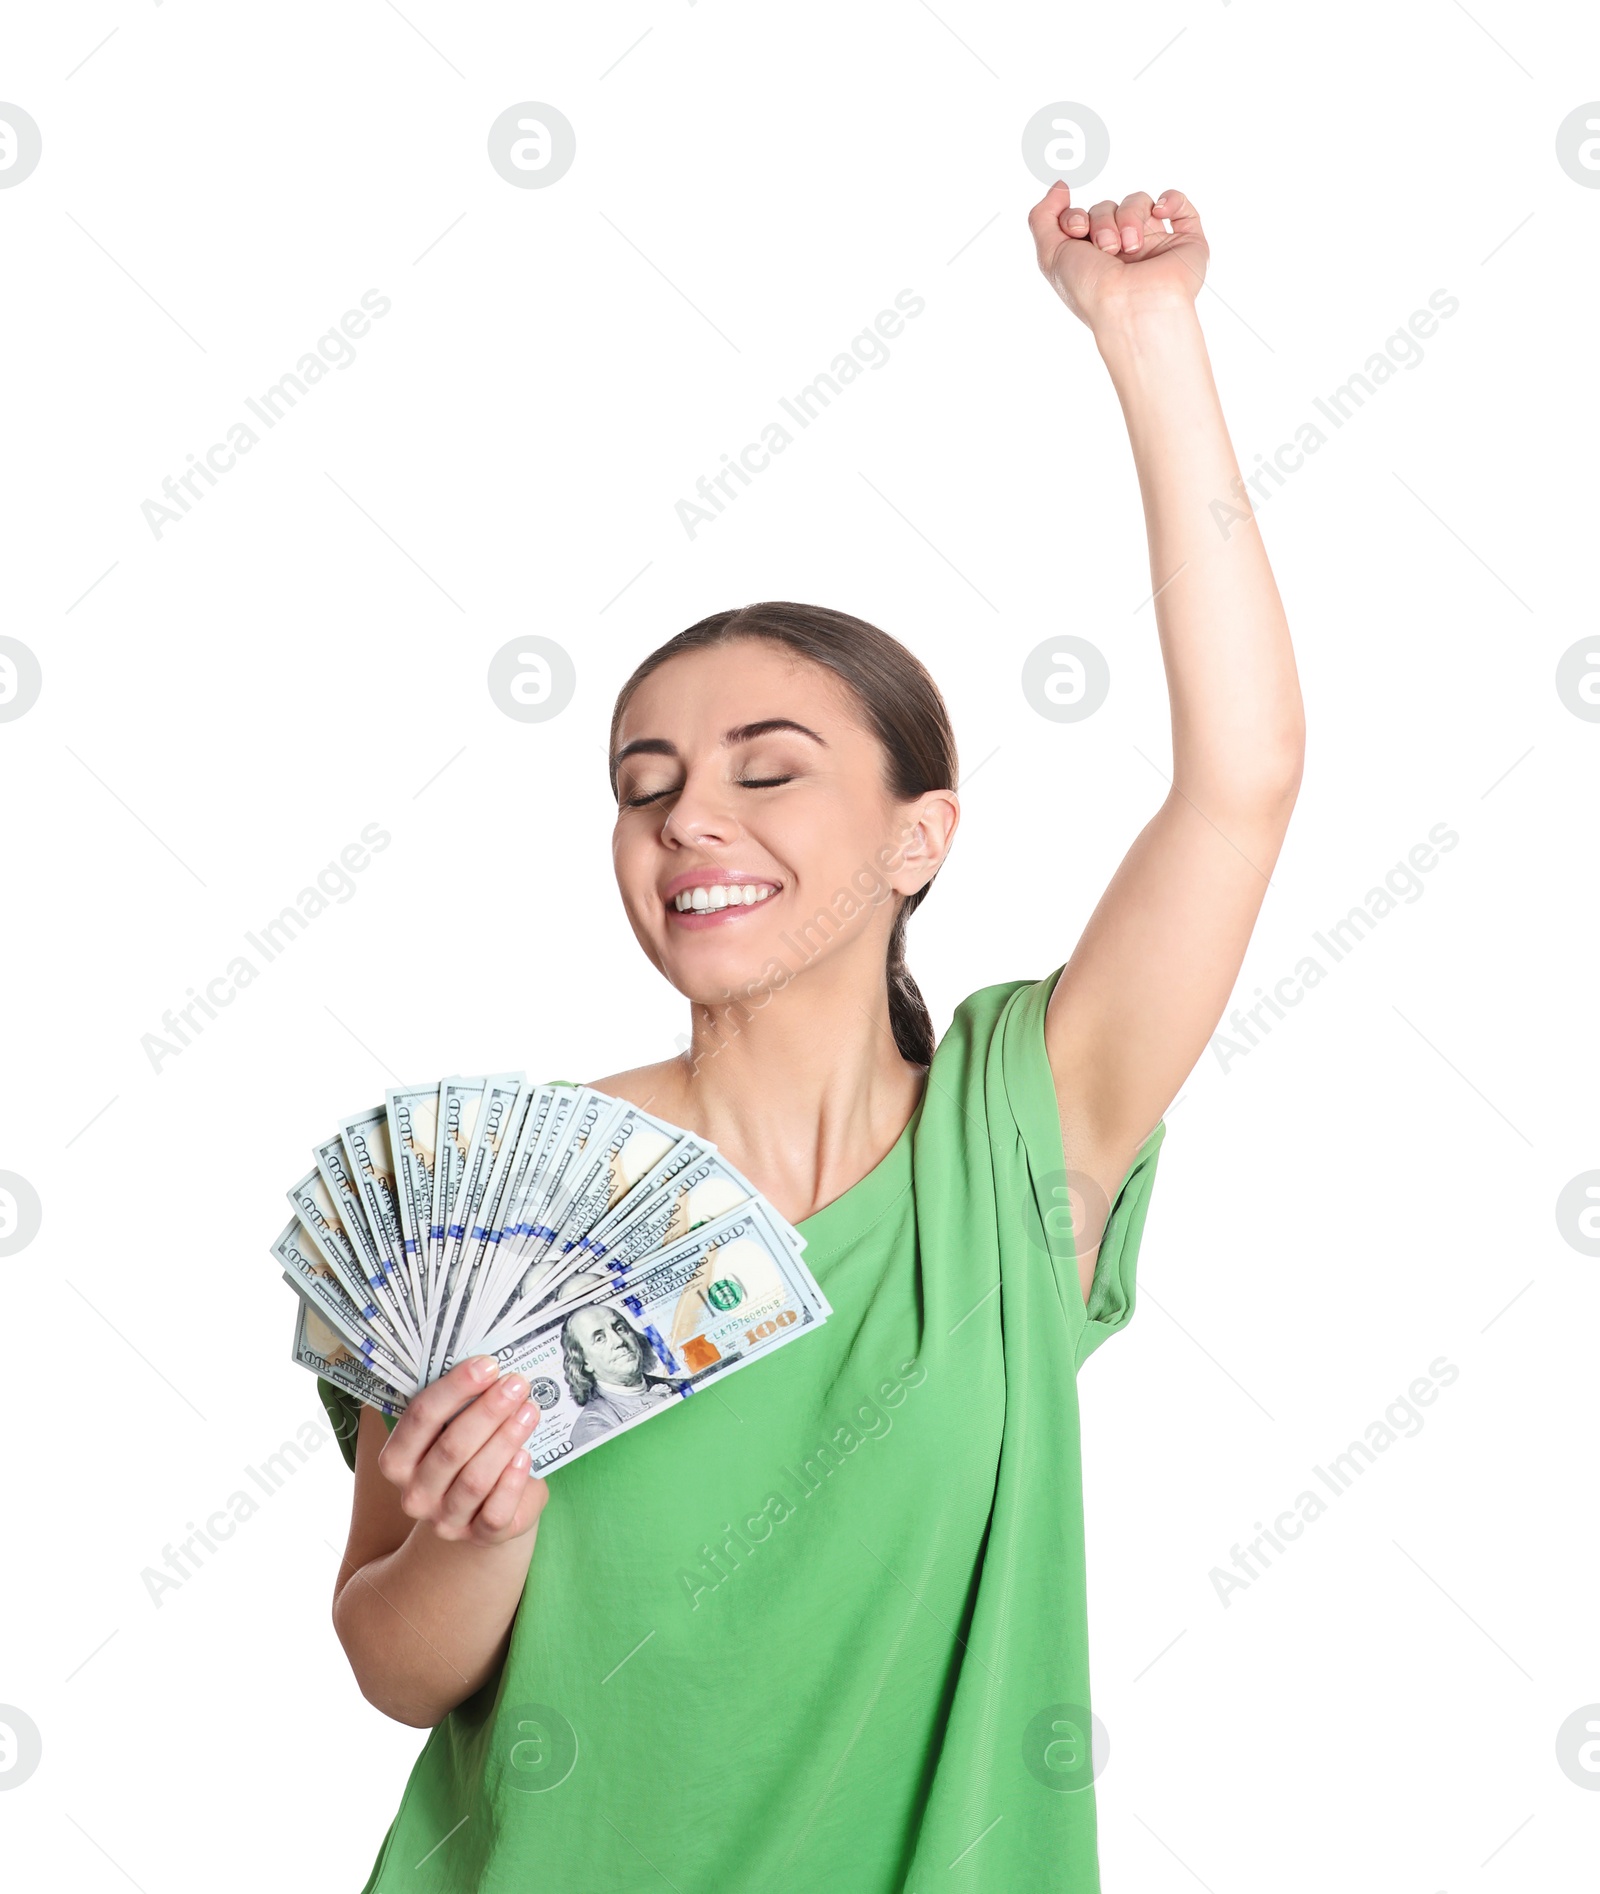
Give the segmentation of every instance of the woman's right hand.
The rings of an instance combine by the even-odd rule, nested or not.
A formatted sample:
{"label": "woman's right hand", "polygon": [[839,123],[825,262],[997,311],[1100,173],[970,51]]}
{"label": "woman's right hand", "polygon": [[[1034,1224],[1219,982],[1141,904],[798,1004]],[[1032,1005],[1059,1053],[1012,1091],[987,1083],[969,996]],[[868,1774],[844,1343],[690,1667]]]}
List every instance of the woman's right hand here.
{"label": "woman's right hand", "polygon": [[1029,213],[1029,223],[1036,240],[1039,267],[1068,307],[1097,335],[1107,323],[1118,324],[1138,309],[1192,306],[1204,280],[1210,249],[1197,211],[1181,191],[1169,190],[1153,201],[1147,193],[1133,193],[1119,204],[1109,198],[1086,208],[1072,206],[1070,189],[1057,181]]}
{"label": "woman's right hand", "polygon": [[527,1400],[528,1383],[517,1374],[497,1378],[497,1364],[492,1356],[477,1356],[462,1362],[411,1399],[378,1456],[378,1467],[384,1478],[397,1489],[401,1510],[414,1521],[426,1523],[438,1539],[492,1546],[505,1544],[532,1531],[548,1498],[547,1481],[530,1476],[528,1455],[522,1446],[538,1423],[539,1408]]}

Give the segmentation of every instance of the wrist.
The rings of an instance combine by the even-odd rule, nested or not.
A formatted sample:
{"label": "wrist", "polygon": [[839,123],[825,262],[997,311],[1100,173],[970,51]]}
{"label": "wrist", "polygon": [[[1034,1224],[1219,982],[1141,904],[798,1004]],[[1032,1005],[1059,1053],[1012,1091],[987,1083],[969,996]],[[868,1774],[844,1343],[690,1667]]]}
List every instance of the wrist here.
{"label": "wrist", "polygon": [[520,1564],[525,1568],[529,1561],[538,1522],[537,1515],[524,1530],[504,1537],[484,1540],[471,1535],[447,1534],[439,1531],[432,1520],[419,1520],[411,1535],[424,1541],[428,1559],[443,1568],[492,1572],[503,1566],[513,1569]]}
{"label": "wrist", "polygon": [[1175,402],[1182,405],[1212,385],[1212,376],[1204,336],[1192,303],[1146,304],[1122,310],[1116,321],[1095,327],[1094,335],[1098,351],[1124,408],[1131,413],[1154,403],[1158,411],[1170,412]]}
{"label": "wrist", "polygon": [[1099,351],[1110,363],[1119,358],[1132,358],[1175,345],[1190,345],[1202,334],[1194,302],[1183,295],[1165,294],[1157,296],[1123,296],[1101,310],[1091,329]]}

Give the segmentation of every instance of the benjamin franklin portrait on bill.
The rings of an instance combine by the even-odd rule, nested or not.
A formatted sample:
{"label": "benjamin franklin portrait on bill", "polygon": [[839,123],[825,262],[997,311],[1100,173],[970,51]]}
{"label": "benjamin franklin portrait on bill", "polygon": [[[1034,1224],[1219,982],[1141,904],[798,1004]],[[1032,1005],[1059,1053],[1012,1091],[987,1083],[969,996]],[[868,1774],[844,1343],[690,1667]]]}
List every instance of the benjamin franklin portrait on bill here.
{"label": "benjamin franklin portrait on bill", "polygon": [[569,1442],[575,1450],[672,1398],[671,1380],[659,1371],[647,1341],[621,1310],[603,1303],[583,1306],[568,1318],[563,1329],[563,1368],[567,1385],[582,1411],[573,1427]]}

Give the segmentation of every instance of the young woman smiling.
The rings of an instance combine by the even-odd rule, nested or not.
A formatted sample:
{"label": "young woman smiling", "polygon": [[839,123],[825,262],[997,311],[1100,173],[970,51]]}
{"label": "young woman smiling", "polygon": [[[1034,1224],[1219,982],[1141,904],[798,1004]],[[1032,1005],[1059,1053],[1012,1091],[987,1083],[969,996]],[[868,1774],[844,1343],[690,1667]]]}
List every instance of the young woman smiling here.
{"label": "young woman smiling", "polygon": [[687,1054],[594,1082],[714,1142],[800,1230],[836,1314],[814,1337],[564,1469],[552,1494],[519,1451],[535,1419],[525,1383],[470,1360],[421,1393],[393,1428],[321,1385],[352,1446],[356,1501],[334,1620],[364,1694],[392,1717],[432,1730],[367,1888],[832,1890],[832,1894],[1098,1889],[1076,1369],[1132,1313],[1135,1262],[1168,1106],[1212,1033],[1233,985],[1298,792],[1304,721],[1289,635],[1265,553],[1251,525],[1218,535],[1208,507],[1236,490],[1236,467],[1193,306],[1208,256],[1198,214],[1179,191],[1074,209],[1059,184],[1030,213],[1041,270],[1093,335],[1122,403],[1141,485],[1172,724],[1172,791],[1130,848],[1063,969],[974,992],[939,1043],[904,961],[905,923],[945,861],[958,829],[956,750],[940,694],[909,651],[859,619],[813,607],[765,603],[705,619],[649,656],[623,688],[613,722],[616,880],[644,955],[691,1004]]}

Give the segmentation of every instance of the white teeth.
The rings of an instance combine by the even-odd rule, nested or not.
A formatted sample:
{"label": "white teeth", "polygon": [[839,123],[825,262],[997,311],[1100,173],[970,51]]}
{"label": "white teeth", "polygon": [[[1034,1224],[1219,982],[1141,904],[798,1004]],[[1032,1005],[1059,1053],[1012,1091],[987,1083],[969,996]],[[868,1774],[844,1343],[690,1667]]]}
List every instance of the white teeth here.
{"label": "white teeth", "polygon": [[674,897],[672,905],[677,912],[717,911],[730,906],[746,906],[758,904],[777,891],[769,885],[756,883],[701,885],[682,891]]}

